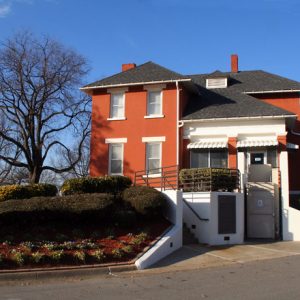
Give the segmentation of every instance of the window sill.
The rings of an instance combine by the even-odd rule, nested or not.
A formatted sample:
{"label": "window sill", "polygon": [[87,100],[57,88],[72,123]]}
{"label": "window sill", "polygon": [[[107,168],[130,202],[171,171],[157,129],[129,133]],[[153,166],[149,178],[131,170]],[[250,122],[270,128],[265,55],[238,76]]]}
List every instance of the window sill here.
{"label": "window sill", "polygon": [[128,118],[124,117],[119,117],[121,118],[107,118],[108,121],[114,121],[121,120],[125,120]]}
{"label": "window sill", "polygon": [[145,119],[162,118],[166,117],[163,115],[150,115],[148,116],[144,116]]}
{"label": "window sill", "polygon": [[142,175],[143,178],[158,178],[162,176],[161,173],[156,173],[158,174],[154,174]]}

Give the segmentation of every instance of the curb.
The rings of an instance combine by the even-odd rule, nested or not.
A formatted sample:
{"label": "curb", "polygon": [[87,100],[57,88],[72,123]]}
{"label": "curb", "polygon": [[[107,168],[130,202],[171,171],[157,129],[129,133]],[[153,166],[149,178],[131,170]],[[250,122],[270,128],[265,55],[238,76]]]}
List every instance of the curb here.
{"label": "curb", "polygon": [[19,272],[19,271],[6,272],[0,274],[0,282],[3,281],[31,280],[39,280],[44,279],[59,278],[78,277],[85,276],[83,277],[98,275],[112,275],[115,273],[138,270],[134,264],[128,264],[126,265],[122,265],[106,266],[78,268],[67,269],[63,269],[47,270],[48,269],[40,270],[31,270]]}

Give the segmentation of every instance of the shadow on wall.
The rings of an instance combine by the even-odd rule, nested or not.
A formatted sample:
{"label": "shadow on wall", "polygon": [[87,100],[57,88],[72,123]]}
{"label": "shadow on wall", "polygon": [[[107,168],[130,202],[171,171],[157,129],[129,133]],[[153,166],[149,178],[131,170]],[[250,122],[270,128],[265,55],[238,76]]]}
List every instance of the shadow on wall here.
{"label": "shadow on wall", "polygon": [[[90,150],[90,176],[99,176],[108,175],[109,171],[108,169],[109,167],[108,163],[109,157],[109,144],[105,144],[105,138],[109,138],[113,133],[113,129],[109,126],[109,122],[104,118],[101,115],[99,108],[93,108],[92,127],[92,132]],[[126,159],[124,155],[123,165],[124,175],[128,176],[134,179],[134,171],[131,169],[130,164]]]}

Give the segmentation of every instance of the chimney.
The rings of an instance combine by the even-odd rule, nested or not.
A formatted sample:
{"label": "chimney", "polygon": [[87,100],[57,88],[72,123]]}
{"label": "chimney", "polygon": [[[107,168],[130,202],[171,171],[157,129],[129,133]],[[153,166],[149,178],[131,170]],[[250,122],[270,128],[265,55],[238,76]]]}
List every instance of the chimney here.
{"label": "chimney", "polygon": [[128,63],[126,64],[122,64],[122,72],[132,69],[136,67],[136,64],[134,63]]}
{"label": "chimney", "polygon": [[231,57],[231,72],[234,73],[238,73],[239,69],[238,71],[238,55],[234,54],[232,54]]}

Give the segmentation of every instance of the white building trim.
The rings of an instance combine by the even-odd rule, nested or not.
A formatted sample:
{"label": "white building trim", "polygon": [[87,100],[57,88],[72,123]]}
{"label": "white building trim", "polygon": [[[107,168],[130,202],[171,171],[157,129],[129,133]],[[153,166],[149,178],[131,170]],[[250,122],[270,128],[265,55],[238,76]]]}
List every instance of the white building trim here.
{"label": "white building trim", "polygon": [[203,149],[214,148],[227,148],[228,146],[228,139],[215,139],[211,138],[213,139],[204,139],[194,142],[188,144],[187,147],[189,149]]}
{"label": "white building trim", "polygon": [[158,137],[142,137],[142,141],[143,143],[150,142],[164,142],[166,141],[166,137],[164,136],[160,136]]}
{"label": "white building trim", "polygon": [[105,141],[106,144],[115,143],[127,143],[127,138],[106,138]]}

